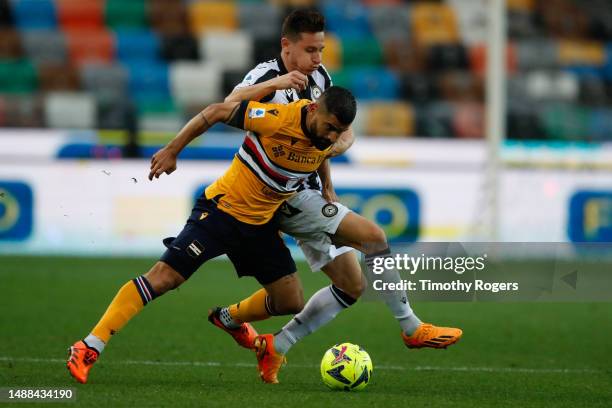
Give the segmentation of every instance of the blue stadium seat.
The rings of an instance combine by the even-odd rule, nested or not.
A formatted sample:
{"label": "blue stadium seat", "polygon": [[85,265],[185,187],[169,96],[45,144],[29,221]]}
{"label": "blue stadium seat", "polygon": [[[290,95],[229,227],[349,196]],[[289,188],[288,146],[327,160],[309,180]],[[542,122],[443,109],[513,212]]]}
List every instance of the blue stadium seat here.
{"label": "blue stadium seat", "polygon": [[589,130],[589,135],[593,140],[602,141],[612,141],[612,109],[607,108],[603,109],[596,109],[592,111],[589,120],[588,126]]}
{"label": "blue stadium seat", "polygon": [[350,87],[357,99],[370,100],[393,100],[399,98],[400,81],[395,73],[389,70],[382,68],[356,68],[351,71]]}
{"label": "blue stadium seat", "polygon": [[131,62],[126,65],[128,72],[128,88],[130,93],[135,100],[150,99],[156,100],[159,99],[167,99],[170,97],[169,82],[169,74],[168,67],[165,63],[155,62],[157,63],[145,62]]}
{"label": "blue stadium seat", "polygon": [[358,2],[346,1],[340,1],[336,2],[327,2],[323,5],[322,10],[325,16],[327,29],[342,38],[347,37],[358,37],[363,38],[372,36],[372,31],[369,22],[368,9]]}
{"label": "blue stadium seat", "polygon": [[116,33],[116,56],[120,61],[128,63],[131,61],[158,61],[160,54],[160,41],[157,35],[151,31],[145,30],[118,30]]}
{"label": "blue stadium seat", "polygon": [[16,26],[21,30],[42,29],[57,28],[57,18],[56,9],[53,1],[49,0],[21,0],[12,2],[13,8],[13,12]]}

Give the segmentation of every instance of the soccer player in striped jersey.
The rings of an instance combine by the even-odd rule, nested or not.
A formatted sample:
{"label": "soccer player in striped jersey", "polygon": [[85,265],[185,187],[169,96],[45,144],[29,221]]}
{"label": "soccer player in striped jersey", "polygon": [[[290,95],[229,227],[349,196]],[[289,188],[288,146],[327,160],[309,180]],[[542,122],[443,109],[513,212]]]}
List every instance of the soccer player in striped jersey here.
{"label": "soccer player in striped jersey", "polygon": [[[145,274],[126,283],[120,289],[91,333],[71,347],[67,367],[73,377],[82,384],[87,382],[89,371],[112,336],[118,332],[147,304],[164,293],[181,285],[207,260],[226,253],[234,265],[238,276],[254,276],[263,288],[244,302],[240,311],[246,320],[263,314],[268,307],[280,315],[298,313],[303,306],[302,290],[295,264],[278,231],[278,223],[274,215],[282,203],[296,193],[303,181],[325,160],[338,136],[348,128],[355,117],[356,105],[353,95],[345,88],[331,87],[326,90],[318,101],[300,100],[290,104],[265,104],[255,101],[227,102],[210,105],[189,121],[172,141],[153,155],[149,179],[173,172],[176,168],[177,157],[185,146],[216,123],[221,121],[249,132],[227,171],[205,190],[204,194],[198,199],[186,224],[177,237],[164,240],[167,249],[156,264]],[[254,337],[248,329],[240,334],[246,338]]]}
{"label": "soccer player in striped jersey", "polygon": [[[282,231],[296,238],[312,270],[322,270],[330,279],[333,284],[316,292],[309,300],[302,311],[275,335],[263,335],[256,340],[260,374],[265,382],[277,382],[277,373],[285,355],[293,344],[333,319],[339,312],[355,303],[365,288],[360,266],[352,248],[365,253],[368,259],[389,254],[389,249],[384,231],[374,223],[351,211],[339,202],[332,186],[328,163],[326,159],[319,169],[305,180],[294,195],[281,208],[278,215]],[[259,64],[247,74],[244,79],[225,100],[236,101],[247,99],[273,103],[286,104],[301,98],[316,100],[324,90],[332,85],[332,80],[321,59],[324,42],[324,17],[316,11],[298,10],[287,16],[283,23],[280,55],[273,59]],[[410,306],[404,290],[382,292],[383,300],[401,327],[401,337],[408,348],[428,347],[444,348],[456,342],[463,335],[460,329],[441,327],[421,322]],[[230,334],[243,347],[250,348],[254,346],[253,338],[242,334],[256,332],[248,322],[265,319],[277,312],[271,306],[258,316],[243,314],[244,305],[253,302],[251,297],[223,308],[215,308],[209,312],[209,320],[218,327]],[[341,154],[352,145],[354,137],[351,128],[342,133],[331,150],[330,157]],[[401,280],[397,271],[391,271],[380,277],[392,282]]]}

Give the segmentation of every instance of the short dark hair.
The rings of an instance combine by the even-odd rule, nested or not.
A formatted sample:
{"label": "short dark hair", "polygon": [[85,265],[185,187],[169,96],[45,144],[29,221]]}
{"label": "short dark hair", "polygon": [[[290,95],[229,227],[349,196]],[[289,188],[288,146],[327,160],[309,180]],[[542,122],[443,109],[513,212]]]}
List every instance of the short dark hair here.
{"label": "short dark hair", "polygon": [[293,41],[299,40],[300,34],[303,33],[312,33],[323,32],[325,28],[325,18],[319,11],[312,9],[297,9],[290,13],[284,20],[282,27],[282,37],[286,37]]}
{"label": "short dark hair", "polygon": [[327,112],[333,114],[341,124],[349,126],[353,121],[356,114],[356,101],[354,96],[348,89],[337,86],[332,86],[324,91],[322,95],[319,99],[319,101],[324,107]]}

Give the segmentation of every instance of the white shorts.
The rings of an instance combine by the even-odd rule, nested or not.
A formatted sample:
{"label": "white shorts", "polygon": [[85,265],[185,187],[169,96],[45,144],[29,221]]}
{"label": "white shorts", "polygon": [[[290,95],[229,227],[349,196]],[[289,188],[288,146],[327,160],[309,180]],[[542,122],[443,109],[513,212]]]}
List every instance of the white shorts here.
{"label": "white shorts", "polygon": [[349,247],[336,247],[332,242],[330,236],[335,233],[341,221],[352,210],[340,203],[329,204],[317,190],[306,189],[298,193],[281,206],[279,210],[279,215],[281,230],[296,239],[306,258],[313,272],[319,270],[338,256],[354,249]]}

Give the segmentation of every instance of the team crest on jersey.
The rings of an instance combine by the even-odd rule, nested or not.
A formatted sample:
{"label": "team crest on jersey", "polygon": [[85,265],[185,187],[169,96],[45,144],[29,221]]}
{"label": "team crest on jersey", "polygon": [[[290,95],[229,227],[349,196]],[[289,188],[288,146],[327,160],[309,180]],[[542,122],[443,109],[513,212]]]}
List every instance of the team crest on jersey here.
{"label": "team crest on jersey", "polygon": [[257,118],[261,118],[265,117],[266,112],[265,109],[261,108],[251,108],[248,113],[248,117],[252,119]]}
{"label": "team crest on jersey", "polygon": [[311,94],[314,100],[318,99],[321,95],[322,94],[322,90],[317,86],[315,85],[311,87]]}
{"label": "team crest on jersey", "polygon": [[193,241],[193,242],[189,244],[186,250],[186,251],[192,258],[196,258],[200,256],[204,251],[204,246],[196,240]]}
{"label": "team crest on jersey", "polygon": [[338,207],[334,204],[330,203],[326,203],[322,208],[322,214],[326,217],[331,217],[335,216],[338,212]]}

